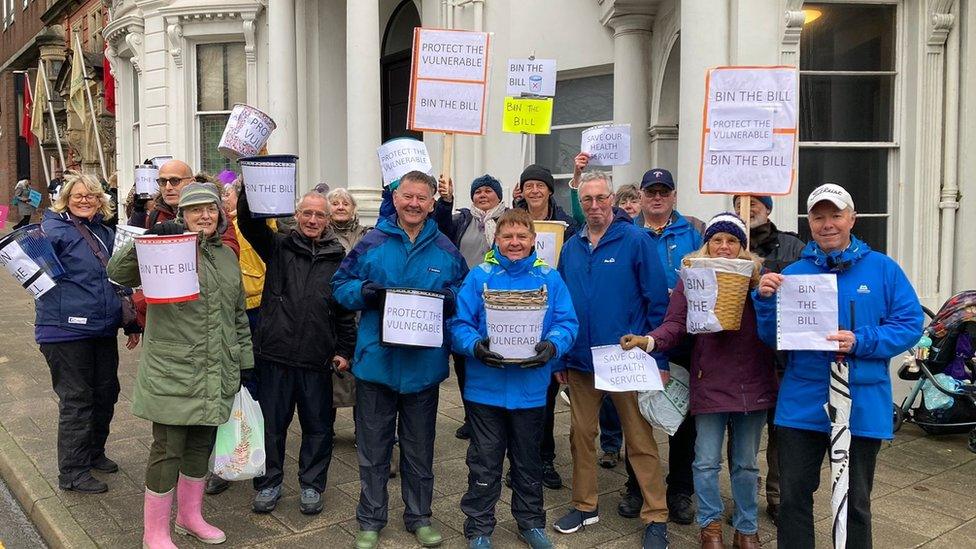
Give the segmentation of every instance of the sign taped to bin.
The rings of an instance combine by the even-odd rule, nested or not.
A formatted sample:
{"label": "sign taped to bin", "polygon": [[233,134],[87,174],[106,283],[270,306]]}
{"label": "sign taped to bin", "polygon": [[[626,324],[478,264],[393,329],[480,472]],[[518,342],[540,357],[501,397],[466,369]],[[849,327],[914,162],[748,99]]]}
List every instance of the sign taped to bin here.
{"label": "sign taped to bin", "polygon": [[143,235],[134,237],[139,270],[143,290],[147,303],[173,303],[191,301],[198,299],[200,289],[197,271],[197,233],[186,233],[179,235]]}
{"label": "sign taped to bin", "polygon": [[427,147],[424,142],[411,138],[396,138],[388,141],[377,148],[377,153],[381,168],[384,185],[389,185],[411,171],[419,171],[430,174],[433,170]]}
{"label": "sign taped to bin", "polygon": [[389,288],[385,292],[382,320],[382,344],[408,347],[433,348],[444,346],[444,295],[427,290],[396,288]]}

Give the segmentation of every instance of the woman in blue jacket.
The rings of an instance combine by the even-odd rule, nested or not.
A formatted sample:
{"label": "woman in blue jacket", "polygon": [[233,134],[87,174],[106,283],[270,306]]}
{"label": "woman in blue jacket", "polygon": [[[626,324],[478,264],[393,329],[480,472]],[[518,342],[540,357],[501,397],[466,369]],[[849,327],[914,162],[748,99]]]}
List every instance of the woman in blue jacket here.
{"label": "woman in blue jacket", "polygon": [[[470,547],[488,547],[495,524],[494,509],[501,492],[501,469],[507,450],[512,464],[512,511],[519,528],[519,536],[533,548],[552,547],[544,531],[545,513],[543,506],[541,442],[545,414],[546,394],[556,360],[571,347],[579,326],[568,291],[557,271],[537,258],[534,247],[536,233],[529,212],[522,210],[509,210],[498,219],[494,243],[483,263],[470,270],[457,296],[457,316],[450,322],[454,351],[469,357],[463,396],[471,425],[471,442],[466,459],[469,470],[468,490],[461,500],[461,508],[467,516],[465,531]],[[492,350],[488,335],[483,291],[488,290],[536,290],[546,288],[547,306],[534,356],[518,364],[504,364],[500,354]]]}
{"label": "woman in blue jacket", "polygon": [[[116,335],[121,323],[121,303],[113,285],[108,278],[105,265],[113,250],[114,232],[102,223],[113,214],[112,205],[99,182],[92,176],[68,172],[60,193],[49,211],[45,212],[41,226],[66,272],[53,288],[41,296],[36,303],[35,338],[50,368],[54,390],[59,400],[58,455],[60,489],[87,493],[107,492],[107,484],[91,476],[91,469],[108,473],[117,472],[117,464],[105,455],[105,445],[120,388],[117,376],[119,356]],[[129,337],[128,348],[133,348],[140,337],[136,334]]]}

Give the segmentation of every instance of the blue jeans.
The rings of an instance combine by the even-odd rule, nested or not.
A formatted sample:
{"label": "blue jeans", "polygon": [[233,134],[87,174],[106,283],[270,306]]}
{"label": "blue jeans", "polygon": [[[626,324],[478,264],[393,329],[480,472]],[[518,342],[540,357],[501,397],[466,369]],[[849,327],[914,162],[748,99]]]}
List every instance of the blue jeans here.
{"label": "blue jeans", "polygon": [[621,423],[617,412],[612,400],[607,393],[603,399],[599,412],[600,438],[601,449],[605,452],[610,453],[619,453],[622,447],[623,441],[623,436]]}
{"label": "blue jeans", "polygon": [[762,430],[765,424],[766,414],[765,410],[756,412],[699,414],[695,416],[697,431],[693,469],[695,491],[698,501],[698,522],[701,527],[722,519],[724,508],[719,486],[719,481],[726,425],[731,421],[733,429],[730,442],[732,463],[730,468],[732,493],[735,506],[732,525],[743,534],[755,534],[757,530],[758,497],[757,486],[759,473],[757,459]]}

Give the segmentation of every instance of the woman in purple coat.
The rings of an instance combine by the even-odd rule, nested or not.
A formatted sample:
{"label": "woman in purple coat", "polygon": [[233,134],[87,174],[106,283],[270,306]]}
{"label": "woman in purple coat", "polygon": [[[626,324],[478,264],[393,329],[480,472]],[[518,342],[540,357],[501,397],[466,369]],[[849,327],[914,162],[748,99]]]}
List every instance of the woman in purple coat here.
{"label": "woman in purple coat", "polygon": [[[697,432],[693,470],[702,548],[723,548],[721,519],[724,511],[719,485],[723,442],[726,426],[730,424],[731,481],[734,503],[735,548],[759,548],[757,517],[758,450],[767,411],[775,405],[777,390],[773,351],[759,339],[752,302],[746,299],[740,329],[695,335],[691,354],[690,413],[695,416]],[[755,262],[751,286],[757,286],[762,261],[745,247],[747,230],[742,220],[734,214],[725,213],[714,216],[705,228],[703,248],[687,257],[712,257],[748,259]],[[683,282],[675,286],[663,324],[646,336],[627,335],[620,339],[624,349],[640,347],[648,351],[666,351],[678,345],[686,333],[687,302]]]}

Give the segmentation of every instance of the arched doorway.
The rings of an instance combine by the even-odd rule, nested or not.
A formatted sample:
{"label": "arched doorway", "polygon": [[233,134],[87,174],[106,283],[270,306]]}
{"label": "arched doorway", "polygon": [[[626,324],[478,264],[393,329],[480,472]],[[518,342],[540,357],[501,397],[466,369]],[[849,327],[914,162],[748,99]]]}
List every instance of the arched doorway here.
{"label": "arched doorway", "polygon": [[385,29],[383,37],[381,55],[382,141],[397,137],[411,137],[422,140],[422,133],[407,130],[407,116],[408,110],[413,28],[421,26],[421,19],[413,0],[403,0],[394,10]]}
{"label": "arched doorway", "polygon": [[664,67],[659,76],[656,99],[653,105],[652,116],[654,120],[651,129],[652,153],[652,161],[655,166],[662,167],[675,172],[678,165],[678,122],[680,110],[680,35],[676,34],[670,42],[670,47],[666,54]]}

